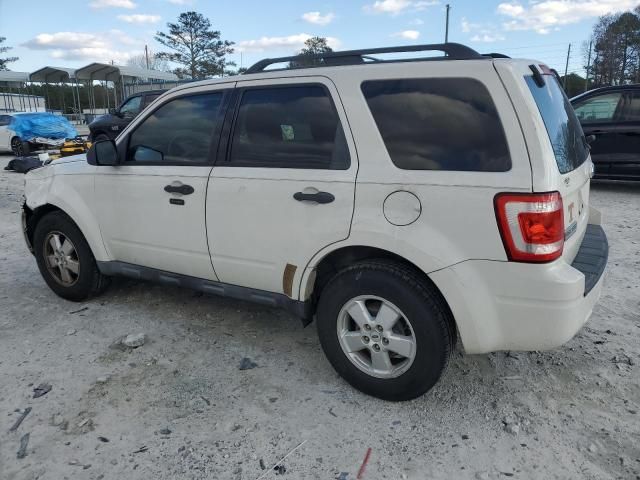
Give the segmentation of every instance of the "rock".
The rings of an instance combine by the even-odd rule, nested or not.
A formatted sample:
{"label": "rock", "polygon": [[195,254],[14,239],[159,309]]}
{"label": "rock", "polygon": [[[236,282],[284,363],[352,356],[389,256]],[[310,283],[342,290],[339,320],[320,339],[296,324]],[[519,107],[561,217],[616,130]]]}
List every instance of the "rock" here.
{"label": "rock", "polygon": [[108,382],[110,378],[110,376],[109,375],[105,375],[97,378],[96,381],[97,383],[104,384]]}
{"label": "rock", "polygon": [[41,397],[45,395],[51,391],[52,387],[50,384],[44,383],[42,383],[35,388],[34,387],[33,399]]}
{"label": "rock", "polygon": [[51,418],[51,425],[54,426],[61,426],[65,421],[64,417],[62,415],[58,414],[54,414]]}
{"label": "rock", "polygon": [[477,472],[475,475],[476,480],[489,480],[490,478],[489,473],[485,472]]}
{"label": "rock", "polygon": [[253,362],[250,358],[246,357],[244,357],[241,361],[239,366],[239,370],[247,370],[255,368],[258,366],[257,363]]}
{"label": "rock", "polygon": [[146,339],[146,335],[143,333],[138,333],[134,334],[130,334],[125,337],[121,342],[124,346],[131,348],[136,348],[141,346],[145,344]]}
{"label": "rock", "polygon": [[284,464],[279,464],[275,466],[273,470],[275,471],[276,475],[283,475],[285,474],[287,470]]}
{"label": "rock", "polygon": [[169,435],[173,432],[170,429],[165,427],[158,432],[162,435]]}
{"label": "rock", "polygon": [[70,328],[72,329],[67,330],[66,335],[69,336],[73,335],[77,333],[76,329]]}
{"label": "rock", "polygon": [[512,423],[514,424],[509,424],[505,427],[507,432],[516,435],[518,435],[520,430],[520,424],[516,423]]}
{"label": "rock", "polygon": [[589,445],[588,450],[592,453],[597,453],[598,450],[595,444],[594,445],[593,443]]}

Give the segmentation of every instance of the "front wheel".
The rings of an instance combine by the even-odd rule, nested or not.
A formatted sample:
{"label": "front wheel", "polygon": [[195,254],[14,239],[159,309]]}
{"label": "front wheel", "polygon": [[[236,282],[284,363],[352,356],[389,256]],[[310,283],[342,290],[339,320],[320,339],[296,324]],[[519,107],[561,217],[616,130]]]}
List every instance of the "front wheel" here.
{"label": "front wheel", "polygon": [[412,269],[404,265],[383,260],[360,262],[346,268],[333,277],[321,293],[317,311],[318,331],[322,348],[336,371],[352,385],[365,393],[382,399],[398,401],[413,399],[425,393],[436,384],[445,368],[455,341],[455,333],[449,313],[433,287]]}
{"label": "front wheel", "polygon": [[46,283],[56,294],[63,298],[74,301],[82,301],[100,292],[106,287],[108,278],[101,274],[98,269],[89,245],[79,229],[69,217],[61,212],[53,212],[44,216],[37,224],[35,229],[33,247],[39,269]]}
{"label": "front wheel", "polygon": [[11,141],[11,149],[13,153],[16,157],[23,157],[29,155],[31,150],[29,142],[23,141],[19,137],[14,137]]}

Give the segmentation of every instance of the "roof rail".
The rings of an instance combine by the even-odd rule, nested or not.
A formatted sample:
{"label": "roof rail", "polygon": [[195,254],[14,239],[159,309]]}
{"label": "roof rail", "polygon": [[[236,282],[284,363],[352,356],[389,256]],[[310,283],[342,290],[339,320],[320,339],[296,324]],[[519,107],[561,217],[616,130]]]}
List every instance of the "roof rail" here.
{"label": "roof rail", "polygon": [[501,53],[496,53],[495,52],[491,53],[483,54],[484,56],[492,58],[505,58],[507,59],[512,58],[506,55]]}
{"label": "roof rail", "polygon": [[[456,60],[481,59],[485,57],[476,51],[464,45],[456,43],[444,43],[442,44],[433,44],[402,46],[340,51],[309,55],[299,55],[275,58],[266,58],[249,67],[244,73],[247,74],[263,72],[268,65],[287,62],[295,63],[300,61],[300,67],[293,68],[305,68],[327,66],[352,65],[365,63],[365,59],[375,63],[384,61],[369,57],[374,54],[431,51],[443,51],[447,57],[437,59]],[[318,64],[308,65],[313,60],[319,60]]]}

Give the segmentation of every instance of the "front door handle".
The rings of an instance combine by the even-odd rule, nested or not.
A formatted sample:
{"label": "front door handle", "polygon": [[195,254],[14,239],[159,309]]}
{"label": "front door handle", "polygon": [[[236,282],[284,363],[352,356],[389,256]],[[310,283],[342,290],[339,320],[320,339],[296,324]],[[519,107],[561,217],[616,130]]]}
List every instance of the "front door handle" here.
{"label": "front door handle", "polygon": [[298,201],[308,201],[317,203],[322,204],[327,204],[333,202],[335,199],[334,195],[328,192],[321,192],[323,191],[315,193],[308,193],[298,192],[294,193],[293,198]]}
{"label": "front door handle", "polygon": [[194,193],[194,188],[189,185],[184,184],[180,185],[166,185],[164,188],[165,191],[169,193],[179,193],[183,195],[189,195],[193,193]]}

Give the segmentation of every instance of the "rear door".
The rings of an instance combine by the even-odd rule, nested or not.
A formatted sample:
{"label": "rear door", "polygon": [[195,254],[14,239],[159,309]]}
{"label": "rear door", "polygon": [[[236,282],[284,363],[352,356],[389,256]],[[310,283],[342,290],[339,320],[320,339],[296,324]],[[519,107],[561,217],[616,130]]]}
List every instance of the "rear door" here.
{"label": "rear door", "polygon": [[347,127],[346,118],[333,83],[323,76],[238,82],[234,115],[228,115],[228,143],[212,172],[207,195],[207,233],[215,271],[222,282],[289,295],[309,260],[326,245],[348,238],[353,211],[357,158]]}
{"label": "rear door", "polygon": [[10,142],[12,135],[12,131],[9,130],[9,124],[11,123],[12,117],[8,115],[0,115],[0,150],[11,150]]}

